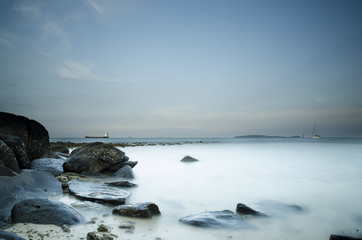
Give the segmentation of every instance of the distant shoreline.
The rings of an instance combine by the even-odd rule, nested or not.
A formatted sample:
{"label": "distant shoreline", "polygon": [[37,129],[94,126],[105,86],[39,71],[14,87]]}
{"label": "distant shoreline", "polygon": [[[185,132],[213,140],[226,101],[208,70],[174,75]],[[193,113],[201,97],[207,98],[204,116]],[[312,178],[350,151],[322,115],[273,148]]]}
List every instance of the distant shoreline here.
{"label": "distant shoreline", "polygon": [[259,138],[257,139],[262,138],[303,138],[300,136],[291,136],[287,137],[283,136],[277,136],[261,135],[245,135],[243,136],[236,136],[233,138]]}

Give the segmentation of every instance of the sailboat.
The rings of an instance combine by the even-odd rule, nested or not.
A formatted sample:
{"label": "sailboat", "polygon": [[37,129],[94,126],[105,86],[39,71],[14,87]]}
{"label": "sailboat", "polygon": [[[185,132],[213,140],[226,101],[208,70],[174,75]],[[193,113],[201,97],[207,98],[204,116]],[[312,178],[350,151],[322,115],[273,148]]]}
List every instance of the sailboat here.
{"label": "sailboat", "polygon": [[316,125],[315,123],[314,126],[312,134],[312,138],[321,138],[321,136],[317,134],[317,130]]}

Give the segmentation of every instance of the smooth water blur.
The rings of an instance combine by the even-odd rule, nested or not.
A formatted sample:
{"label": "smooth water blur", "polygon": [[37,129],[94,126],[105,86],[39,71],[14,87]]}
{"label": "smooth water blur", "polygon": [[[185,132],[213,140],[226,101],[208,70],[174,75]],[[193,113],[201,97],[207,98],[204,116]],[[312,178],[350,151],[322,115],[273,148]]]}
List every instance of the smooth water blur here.
{"label": "smooth water blur", "polygon": [[[120,148],[131,160],[139,162],[134,169],[135,179],[131,181],[140,185],[131,191],[130,203],[149,201],[156,202],[163,215],[146,221],[137,220],[137,232],[127,237],[135,239],[140,238],[142,232],[148,231],[147,236],[161,237],[163,239],[296,239],[329,239],[329,235],[334,233],[358,235],[362,229],[362,143],[361,139],[230,139],[211,144],[190,144],[166,146],[149,146]],[[228,209],[233,211],[240,202],[273,217],[265,219],[249,219],[250,223],[256,226],[258,230],[215,230],[199,229],[178,223],[178,219],[190,214]],[[304,208],[304,213],[287,212],[276,209],[271,203],[294,204]],[[180,161],[186,154],[198,159],[198,162],[186,163]]]}

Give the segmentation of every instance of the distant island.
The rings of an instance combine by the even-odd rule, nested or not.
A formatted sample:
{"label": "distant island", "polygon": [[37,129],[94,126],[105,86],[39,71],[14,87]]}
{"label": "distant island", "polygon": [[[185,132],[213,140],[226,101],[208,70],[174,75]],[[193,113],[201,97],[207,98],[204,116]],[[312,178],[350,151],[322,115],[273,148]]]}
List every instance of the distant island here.
{"label": "distant island", "polygon": [[288,137],[282,136],[276,136],[260,135],[246,135],[242,136],[236,136],[233,138],[301,138],[301,136],[292,136]]}

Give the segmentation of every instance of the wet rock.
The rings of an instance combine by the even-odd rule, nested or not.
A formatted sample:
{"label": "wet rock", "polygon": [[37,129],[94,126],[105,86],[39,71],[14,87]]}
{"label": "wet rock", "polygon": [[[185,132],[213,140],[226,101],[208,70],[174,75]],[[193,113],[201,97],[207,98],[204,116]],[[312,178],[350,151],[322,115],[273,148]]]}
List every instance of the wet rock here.
{"label": "wet rock", "polygon": [[128,192],[115,187],[108,186],[104,184],[75,180],[73,180],[68,183],[69,185],[69,191],[76,196],[81,199],[95,202],[106,203],[117,205],[125,204],[127,200],[131,194]]}
{"label": "wet rock", "polygon": [[152,218],[152,216],[161,214],[157,205],[153,203],[149,202],[144,203],[130,204],[118,206],[117,207],[113,209],[112,213],[118,215],[130,217],[145,218]]}
{"label": "wet rock", "polygon": [[179,220],[182,223],[194,226],[205,228],[228,228],[241,229],[254,228],[249,224],[247,223],[231,211],[227,210],[222,211],[215,211],[203,212],[198,214],[194,214],[184,217]]}
{"label": "wet rock", "polygon": [[44,171],[48,172],[55,176],[59,176],[62,172],[63,174],[63,165],[65,161],[61,159],[49,158],[42,158],[40,159],[36,159],[31,162],[31,168],[35,170]]}
{"label": "wet rock", "polygon": [[123,167],[116,172],[115,171],[114,177],[121,178],[129,179],[133,179],[134,177],[134,175],[131,167],[127,165]]}
{"label": "wet rock", "polygon": [[54,146],[52,143],[51,146],[51,151],[59,153],[68,154],[69,154],[69,148],[65,146]]}
{"label": "wet rock", "polygon": [[65,224],[73,225],[84,221],[83,217],[73,208],[61,202],[43,198],[37,198],[33,199],[29,199],[23,200],[15,204],[11,212],[11,218],[13,223],[26,223],[47,224],[51,224],[61,226]]}
{"label": "wet rock", "polygon": [[44,126],[35,120],[31,120],[27,118],[22,116],[18,116],[10,113],[0,112],[0,133],[16,136],[20,137],[25,144],[26,148],[27,155],[30,161],[34,159],[41,158],[49,154],[50,152],[50,147],[49,136],[48,132]]}
{"label": "wet rock", "polygon": [[183,162],[195,162],[199,161],[199,160],[190,156],[186,156],[180,160]]}
{"label": "wet rock", "polygon": [[335,235],[330,235],[330,236],[329,240],[362,240],[362,238],[358,237],[360,238],[351,237],[349,236]]}
{"label": "wet rock", "polygon": [[66,224],[65,224],[61,226],[63,227],[62,228],[63,232],[70,232],[70,225]]}
{"label": "wet rock", "polygon": [[1,230],[0,231],[0,239],[11,240],[25,240],[25,239],[13,233]]}
{"label": "wet rock", "polygon": [[29,171],[13,177],[6,177],[0,176],[0,224],[7,221],[9,216],[10,216],[11,210],[15,203],[21,200],[42,197],[47,197],[52,196],[59,195],[63,193],[60,182],[52,175],[46,172],[38,171]]}
{"label": "wet rock", "polygon": [[240,203],[238,203],[236,209],[237,214],[241,215],[242,216],[247,216],[264,217],[269,217],[266,214],[259,212],[249,207],[244,204]]}
{"label": "wet rock", "polygon": [[116,166],[125,162],[129,159],[125,155],[125,153],[111,145],[111,144],[97,143],[89,144],[83,147],[78,148],[72,151],[66,163],[64,163],[64,170],[68,172],[74,172],[78,173],[88,171],[98,172],[102,172],[110,169],[116,165]]}
{"label": "wet rock", "polygon": [[126,221],[128,222],[124,222],[119,225],[120,230],[121,229],[125,229],[129,231],[131,231],[135,230],[135,223],[130,221]]}
{"label": "wet rock", "polygon": [[133,183],[132,183],[128,181],[122,180],[124,181],[113,181],[105,182],[105,184],[110,186],[119,187],[130,188],[135,187],[138,185]]}
{"label": "wet rock", "polygon": [[108,232],[110,228],[107,226],[103,224],[101,224],[97,229],[98,232]]}
{"label": "wet rock", "polygon": [[89,211],[98,211],[102,209],[103,207],[102,205],[94,202],[87,201],[83,201],[81,202],[75,202],[70,205],[73,207],[79,209],[81,209]]}
{"label": "wet rock", "polygon": [[2,161],[4,166],[16,172],[19,172],[19,166],[16,158],[14,153],[10,147],[4,142],[1,139],[0,141],[0,158]]}
{"label": "wet rock", "polygon": [[20,169],[21,168],[30,168],[30,161],[27,154],[26,150],[26,146],[22,139],[20,137],[16,136],[9,135],[5,134],[0,134],[0,140],[4,141],[12,150],[17,160]]}
{"label": "wet rock", "polygon": [[301,206],[290,204],[286,204],[277,202],[269,201],[262,201],[260,204],[261,206],[269,216],[272,216],[281,217],[288,214],[299,214],[304,212],[304,210]]}
{"label": "wet rock", "polygon": [[19,175],[12,170],[6,167],[0,166],[0,176],[6,176],[10,177],[12,176],[16,176]]}

